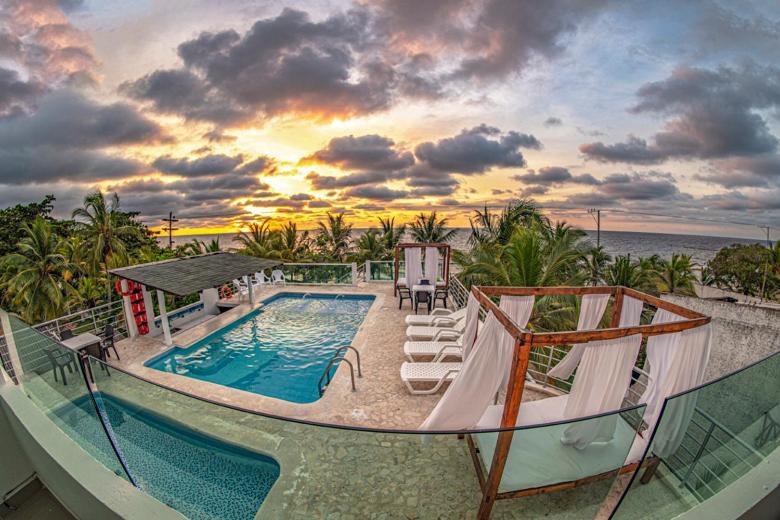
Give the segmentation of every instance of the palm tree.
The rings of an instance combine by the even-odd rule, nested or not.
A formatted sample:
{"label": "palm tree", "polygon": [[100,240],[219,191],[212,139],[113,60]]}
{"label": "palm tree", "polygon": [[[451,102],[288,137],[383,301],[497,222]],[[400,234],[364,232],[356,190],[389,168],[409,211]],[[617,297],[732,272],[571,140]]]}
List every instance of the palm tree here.
{"label": "palm tree", "polygon": [[579,243],[571,241],[569,236],[555,237],[550,243],[537,225],[530,228],[517,228],[505,245],[493,244],[478,245],[468,253],[458,253],[454,255],[455,260],[462,268],[462,277],[469,282],[490,285],[530,287],[540,287],[560,285],[576,285],[582,282],[584,275],[579,269],[572,269],[572,265],[576,265],[582,260],[583,254]]}
{"label": "palm tree", "polygon": [[421,243],[439,243],[448,242],[453,239],[456,234],[456,229],[446,229],[446,225],[448,221],[447,217],[438,218],[436,210],[428,214],[420,213],[410,225],[410,233],[415,241]]}
{"label": "palm tree", "polygon": [[595,286],[600,284],[603,280],[604,274],[607,267],[612,258],[605,250],[603,246],[590,248],[585,258],[585,264],[586,276],[589,284]]}
{"label": "palm tree", "polygon": [[347,224],[344,213],[332,214],[329,211],[326,215],[327,220],[318,222],[320,232],[317,237],[317,243],[322,253],[328,258],[341,262],[345,261],[350,249],[351,243],[352,224]]}
{"label": "palm tree", "polygon": [[185,254],[197,255],[205,253],[213,253],[222,251],[219,241],[219,237],[215,238],[206,243],[205,241],[201,241],[196,238],[184,246],[186,252]]}
{"label": "palm tree", "polygon": [[241,232],[232,239],[244,245],[241,253],[253,256],[268,258],[280,258],[279,245],[279,237],[278,232],[273,231],[270,224],[271,222],[269,218],[265,218],[258,222],[249,224],[249,232]]}
{"label": "palm tree", "polygon": [[632,261],[630,257],[620,255],[615,258],[614,262],[609,265],[605,272],[604,278],[607,285],[614,286],[618,285],[639,290],[646,290],[652,286],[652,279],[654,272],[640,261]]}
{"label": "palm tree", "polygon": [[[73,219],[80,220],[80,230],[84,240],[84,248],[92,273],[96,274],[103,271],[106,280],[108,280],[108,269],[129,265],[129,260],[125,240],[137,239],[141,238],[138,228],[126,224],[119,209],[120,205],[119,197],[115,192],[108,202],[100,190],[86,196],[84,202],[84,207],[75,209],[72,214]],[[111,286],[107,283],[106,287],[109,301],[111,300]]]}
{"label": "palm tree", "polygon": [[64,241],[53,232],[50,222],[39,216],[30,225],[24,224],[23,229],[26,236],[17,244],[18,252],[6,255],[3,259],[5,270],[2,286],[13,305],[20,310],[22,317],[31,324],[55,318],[66,308],[66,294],[73,289],[64,278],[65,272],[75,272],[77,268],[67,262],[62,252]]}
{"label": "palm tree", "polygon": [[486,204],[483,210],[475,210],[475,216],[470,220],[471,232],[469,243],[473,245],[480,243],[493,242],[501,244],[506,244],[518,226],[527,227],[535,224],[544,226],[548,223],[546,217],[542,216],[533,200],[522,199],[511,203],[498,214],[492,212]]}
{"label": "palm tree", "polygon": [[[392,252],[401,241],[406,232],[406,223],[395,227],[395,218],[392,217],[385,219],[378,217],[381,229],[381,237],[388,259],[392,254]],[[376,258],[378,260],[385,258]]]}
{"label": "palm tree", "polygon": [[299,260],[306,255],[309,247],[309,232],[305,231],[298,233],[297,224],[292,221],[289,221],[284,224],[279,232],[280,247],[281,257],[286,260],[291,261],[295,261]]}
{"label": "palm tree", "polygon": [[695,276],[693,272],[693,264],[689,255],[679,254],[673,254],[670,261],[661,261],[661,268],[658,272],[659,283],[658,288],[661,292],[665,292],[689,295],[694,294],[694,286]]}
{"label": "palm tree", "polygon": [[83,277],[78,280],[68,299],[68,307],[73,308],[88,309],[96,306],[100,304],[104,295],[103,290],[103,283],[92,277]]}
{"label": "palm tree", "polygon": [[383,238],[383,235],[374,228],[369,228],[356,242],[356,250],[353,256],[353,261],[363,265],[368,260],[375,260],[380,259],[386,256],[387,252]]}

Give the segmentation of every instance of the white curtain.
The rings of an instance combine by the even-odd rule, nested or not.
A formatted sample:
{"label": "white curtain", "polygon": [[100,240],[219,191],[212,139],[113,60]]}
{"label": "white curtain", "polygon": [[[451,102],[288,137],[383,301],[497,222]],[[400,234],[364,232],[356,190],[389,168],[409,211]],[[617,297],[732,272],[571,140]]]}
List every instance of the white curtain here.
{"label": "white curtain", "polygon": [[425,271],[425,278],[430,280],[431,284],[435,284],[437,279],[438,266],[439,262],[439,252],[437,247],[425,247],[425,261],[424,265]]}
{"label": "white curtain", "polygon": [[407,247],[405,250],[405,268],[407,284],[410,289],[414,285],[419,283],[419,281],[422,277],[421,254],[421,248],[417,247]]}
{"label": "white curtain", "polygon": [[[515,296],[501,295],[499,307],[521,328],[525,328],[531,316],[535,300],[535,296]],[[511,361],[507,366],[500,388],[501,389],[505,388],[508,383],[511,370]],[[508,334],[504,336],[503,341],[508,343],[504,348],[514,348],[514,338]]]}
{"label": "white curtain", "polygon": [[477,298],[470,291],[467,303],[464,332],[462,338],[462,359],[465,361],[469,355],[476,340],[479,322],[479,318],[480,304]]}
{"label": "white curtain", "polygon": [[[711,347],[711,324],[676,333],[649,337],[647,350],[650,378],[650,383],[639,402],[647,402],[647,407],[643,418],[651,431],[658,420],[664,400],[668,397],[702,384],[709,359]],[[662,457],[668,457],[677,450],[686,432],[696,404],[696,392],[683,396],[677,397],[667,403],[659,428],[654,437],[653,452]],[[677,317],[676,322],[684,318]],[[667,338],[675,335],[676,339]]]}
{"label": "white curtain", "polygon": [[643,303],[642,301],[629,296],[624,296],[622,302],[622,308],[619,323],[619,327],[630,327],[639,325],[643,308]]}
{"label": "white curtain", "polygon": [[[610,294],[589,294],[583,296],[580,307],[580,312],[577,329],[578,331],[593,330],[597,328],[602,318],[609,299]],[[583,354],[585,344],[575,344],[566,355],[553,369],[548,372],[550,376],[565,380],[569,377],[577,367]]]}
{"label": "white curtain", "polygon": [[493,399],[501,383],[507,365],[511,365],[513,347],[507,348],[510,342],[505,341],[505,336],[511,337],[493,314],[489,313],[481,330],[470,356],[465,359],[459,375],[451,384],[436,406],[419,428],[423,430],[454,430],[471,428],[477,423]]}
{"label": "white curtain", "polygon": [[[585,344],[579,366],[563,414],[565,419],[572,419],[620,409],[631,380],[631,374],[641,345],[642,334],[634,335],[610,340],[596,341]],[[575,423],[565,429],[561,442],[579,449],[583,449],[593,442],[606,442],[613,438],[618,417],[612,416]]]}

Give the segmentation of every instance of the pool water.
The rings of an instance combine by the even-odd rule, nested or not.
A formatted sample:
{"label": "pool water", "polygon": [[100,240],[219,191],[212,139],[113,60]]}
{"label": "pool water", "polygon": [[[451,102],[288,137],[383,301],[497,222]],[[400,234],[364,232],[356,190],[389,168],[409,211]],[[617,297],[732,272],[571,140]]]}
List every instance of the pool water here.
{"label": "pool water", "polygon": [[[104,393],[96,393],[96,401],[103,416],[111,427],[115,441],[133,476],[142,490],[191,519],[200,520],[252,520],[279,475],[280,468],[277,462],[268,456],[239,447],[205,435],[123,400]],[[50,413],[52,420],[91,454],[118,474],[124,475],[98,418],[91,398],[87,395],[75,401],[61,406]]]}
{"label": "pool water", "polygon": [[[319,294],[280,293],[264,301],[265,305],[185,349],[175,347],[144,363],[148,367],[296,403],[312,403],[320,398],[318,382],[337,348],[351,343],[374,300],[374,296]],[[331,376],[337,367],[336,362],[331,370]]]}

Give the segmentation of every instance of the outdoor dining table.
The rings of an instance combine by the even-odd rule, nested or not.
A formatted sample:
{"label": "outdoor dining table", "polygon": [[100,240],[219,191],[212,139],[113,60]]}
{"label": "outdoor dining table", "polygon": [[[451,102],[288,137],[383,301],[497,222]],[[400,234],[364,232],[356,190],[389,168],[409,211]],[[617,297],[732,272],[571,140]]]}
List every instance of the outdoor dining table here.
{"label": "outdoor dining table", "polygon": [[102,339],[97,335],[90,333],[83,333],[67,339],[60,342],[61,344],[77,353],[81,359],[80,361],[83,365],[90,380],[94,383],[94,377],[92,373],[91,364],[87,360],[87,355],[100,359],[100,346]]}
{"label": "outdoor dining table", "polygon": [[[92,346],[100,344],[102,340],[100,337],[91,333],[83,333],[61,341],[61,344],[72,350],[80,353],[88,350]],[[94,356],[94,352],[88,352],[91,354]]]}

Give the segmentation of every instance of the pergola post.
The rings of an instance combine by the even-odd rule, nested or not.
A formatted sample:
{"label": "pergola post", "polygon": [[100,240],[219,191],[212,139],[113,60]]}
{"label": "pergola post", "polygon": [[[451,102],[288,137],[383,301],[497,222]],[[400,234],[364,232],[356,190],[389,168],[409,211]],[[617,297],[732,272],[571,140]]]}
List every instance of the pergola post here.
{"label": "pergola post", "polygon": [[393,296],[395,297],[397,294],[398,285],[399,265],[399,260],[400,246],[396,245],[394,253],[394,271],[393,282],[394,292]]}
{"label": "pergola post", "polygon": [[[129,337],[133,338],[139,335],[130,297],[123,295],[122,298],[126,324]],[[121,279],[120,286],[123,292],[128,292],[128,281],[124,279]]]}
{"label": "pergola post", "polygon": [[[515,428],[522,398],[533,338],[532,334],[523,334],[523,339],[515,338],[514,351],[509,381],[502,415],[501,428]],[[490,516],[504,471],[512,441],[514,430],[499,432],[492,462],[483,490],[483,496],[477,516],[478,520],[488,520]]]}
{"label": "pergola post", "polygon": [[168,320],[168,316],[166,308],[164,292],[158,289],[156,291],[160,313],[161,323],[164,335],[164,341],[166,345],[172,345],[172,336],[170,328],[170,324]]}

